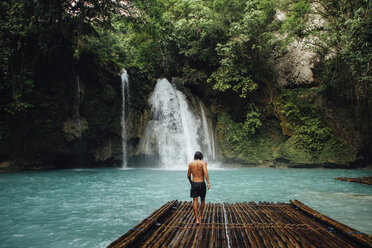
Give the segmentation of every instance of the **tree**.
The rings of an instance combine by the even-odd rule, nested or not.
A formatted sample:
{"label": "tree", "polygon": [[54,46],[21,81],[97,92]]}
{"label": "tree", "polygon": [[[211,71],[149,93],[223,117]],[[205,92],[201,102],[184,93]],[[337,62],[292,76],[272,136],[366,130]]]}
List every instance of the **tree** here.
{"label": "tree", "polygon": [[241,97],[245,98],[249,92],[257,89],[258,83],[270,69],[269,64],[270,57],[275,46],[273,33],[274,29],[273,23],[275,12],[275,6],[274,1],[249,1],[245,9],[243,19],[231,24],[229,31],[229,38],[227,42],[223,44],[218,44],[217,49],[219,57],[219,68],[213,72],[209,81],[214,83],[214,89],[222,91],[230,89],[238,93]]}
{"label": "tree", "polygon": [[[287,2],[287,9],[290,13],[283,25],[283,29],[289,34],[287,38],[292,39],[301,39],[316,51],[319,56],[320,79],[324,87],[324,93],[328,98],[337,100],[339,102],[348,102],[352,106],[354,115],[353,118],[357,129],[363,138],[367,156],[372,152],[372,132],[370,124],[372,120],[370,108],[371,104],[372,74],[370,68],[370,64],[372,57],[372,2],[361,0],[342,1],[330,0],[292,0]],[[318,23],[309,22],[309,19],[318,20]]]}

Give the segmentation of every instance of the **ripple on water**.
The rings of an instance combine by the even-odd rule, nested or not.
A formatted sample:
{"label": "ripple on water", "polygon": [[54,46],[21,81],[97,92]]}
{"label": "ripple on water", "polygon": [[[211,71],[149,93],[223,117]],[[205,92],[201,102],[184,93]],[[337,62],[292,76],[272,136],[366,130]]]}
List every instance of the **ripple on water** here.
{"label": "ripple on water", "polygon": [[[176,199],[190,202],[188,181],[185,170],[137,169],[87,169],[38,172],[25,172],[0,175],[0,220],[0,247],[104,247],[122,235],[168,201]],[[232,168],[210,168],[211,189],[207,195],[207,201],[217,202],[222,201],[232,202],[253,201],[261,201],[286,202],[290,199],[298,199],[316,210],[350,226],[360,231],[372,234],[372,187],[333,180],[334,177],[368,176],[372,174],[372,170],[339,170],[317,169],[302,170],[296,169],[270,169],[252,168],[248,169]]]}

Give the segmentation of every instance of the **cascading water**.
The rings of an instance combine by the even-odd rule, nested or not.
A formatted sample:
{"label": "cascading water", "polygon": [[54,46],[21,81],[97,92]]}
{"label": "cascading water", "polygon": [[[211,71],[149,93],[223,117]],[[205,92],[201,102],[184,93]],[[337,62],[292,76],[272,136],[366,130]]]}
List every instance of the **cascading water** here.
{"label": "cascading water", "polygon": [[179,113],[181,117],[182,130],[183,136],[182,138],[184,142],[185,148],[185,157],[186,161],[191,159],[194,155],[195,151],[200,150],[200,146],[197,141],[198,135],[198,129],[200,126],[200,121],[198,118],[189,106],[185,95],[181,92],[173,88],[179,105]]}
{"label": "cascading water", "polygon": [[122,89],[122,109],[121,126],[122,130],[121,134],[122,138],[122,167],[125,168],[127,167],[127,149],[126,145],[127,133],[125,120],[126,114],[126,107],[130,108],[129,107],[129,83],[127,71],[123,68],[121,73]]}
{"label": "cascading water", "polygon": [[210,154],[210,159],[215,160],[216,160],[216,152],[215,135],[213,131],[213,125],[211,125],[211,122],[208,122],[205,112],[205,108],[203,103],[199,100],[200,109],[201,113],[202,125],[203,129],[204,139],[206,147],[208,150],[208,154]]}
{"label": "cascading water", "polygon": [[152,116],[145,128],[143,136],[140,141],[137,152],[140,154],[155,155],[159,156],[161,166],[167,168],[184,168],[193,158],[195,151],[201,150],[207,159],[215,156],[213,140],[208,129],[212,125],[208,125],[208,121],[201,103],[199,99],[195,100],[196,98],[189,100],[184,93],[179,90],[166,79],[159,79],[156,85],[153,93],[149,100],[149,104],[152,112]]}

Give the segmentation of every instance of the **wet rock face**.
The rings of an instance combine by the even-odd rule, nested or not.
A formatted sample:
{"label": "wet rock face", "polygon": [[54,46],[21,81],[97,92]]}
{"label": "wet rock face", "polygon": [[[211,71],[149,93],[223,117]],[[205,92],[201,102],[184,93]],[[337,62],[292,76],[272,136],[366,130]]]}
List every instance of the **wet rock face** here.
{"label": "wet rock face", "polygon": [[5,169],[9,167],[10,167],[11,163],[10,161],[3,161],[5,162],[1,162],[0,165],[0,171],[1,169]]}
{"label": "wet rock face", "polygon": [[81,137],[82,136],[82,132],[88,129],[88,124],[85,118],[81,118],[80,120],[69,120],[63,123],[63,129],[65,136],[65,140],[69,142]]}
{"label": "wet rock face", "polygon": [[[315,83],[313,68],[318,59],[316,53],[312,51],[309,44],[314,44],[314,39],[310,36],[300,41],[296,40],[287,45],[285,54],[274,59],[274,68],[276,71],[278,84],[285,87],[291,86],[289,87],[309,87]],[[325,24],[325,20],[321,18],[318,14],[310,14],[309,17],[308,24],[310,29],[317,29],[322,28]],[[283,21],[288,14],[277,10],[275,17],[278,20]],[[283,38],[287,35],[278,34],[278,38]],[[321,6],[315,6],[318,8]]]}
{"label": "wet rock face", "polygon": [[94,152],[94,160],[97,161],[104,161],[110,159],[112,156],[112,143],[110,139],[109,141],[105,142],[102,146],[97,148]]}
{"label": "wet rock face", "polygon": [[314,74],[312,70],[314,67],[314,63],[316,60],[316,54],[305,47],[305,44],[302,42],[294,42],[288,46],[288,50],[285,55],[275,60],[275,69],[278,76],[277,80],[280,85],[285,87],[290,86],[309,86],[314,84]]}

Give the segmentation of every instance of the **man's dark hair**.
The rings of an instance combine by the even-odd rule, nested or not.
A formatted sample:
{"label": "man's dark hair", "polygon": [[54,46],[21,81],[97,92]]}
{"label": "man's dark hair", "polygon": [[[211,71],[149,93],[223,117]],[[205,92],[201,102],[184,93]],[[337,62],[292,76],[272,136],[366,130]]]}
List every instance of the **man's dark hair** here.
{"label": "man's dark hair", "polygon": [[197,151],[196,153],[195,151],[194,160],[198,159],[202,160],[203,158],[203,154],[199,151]]}

